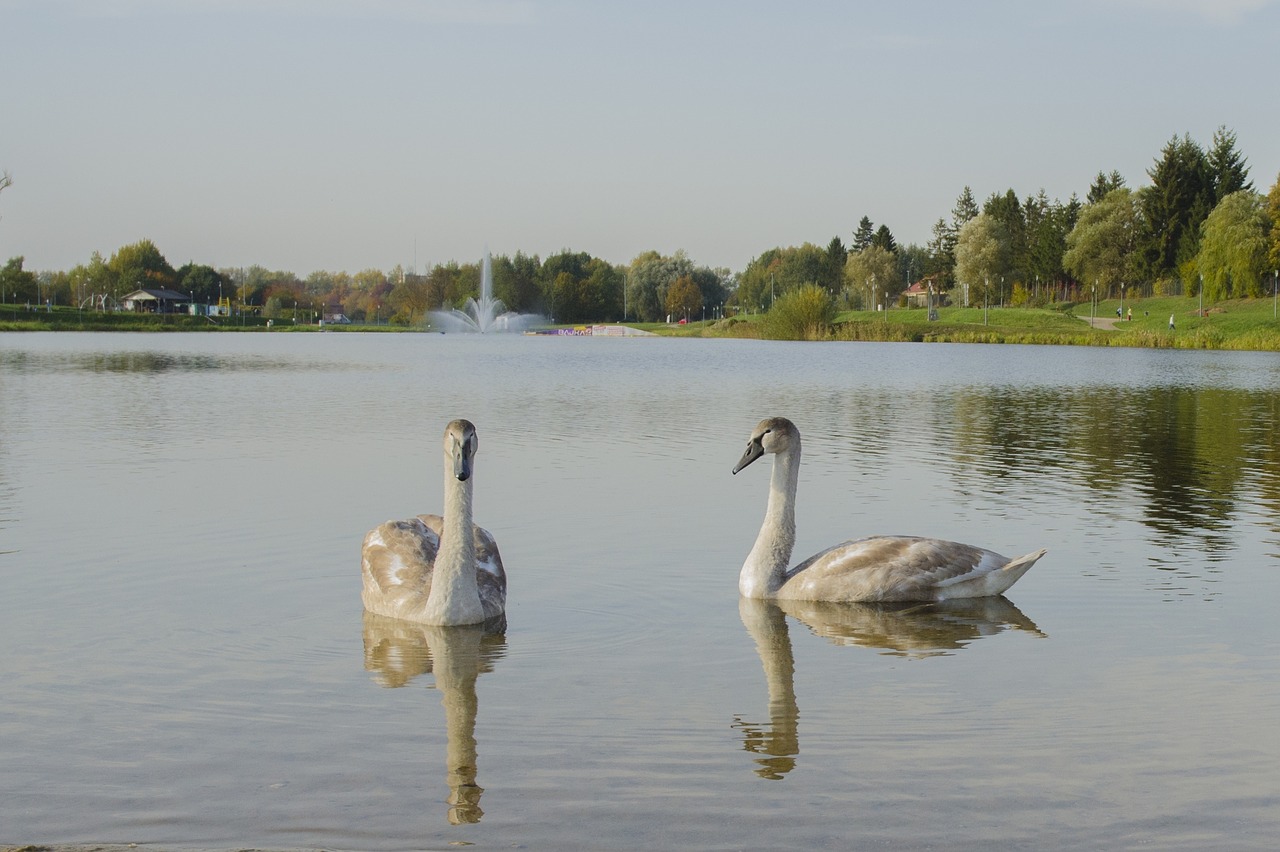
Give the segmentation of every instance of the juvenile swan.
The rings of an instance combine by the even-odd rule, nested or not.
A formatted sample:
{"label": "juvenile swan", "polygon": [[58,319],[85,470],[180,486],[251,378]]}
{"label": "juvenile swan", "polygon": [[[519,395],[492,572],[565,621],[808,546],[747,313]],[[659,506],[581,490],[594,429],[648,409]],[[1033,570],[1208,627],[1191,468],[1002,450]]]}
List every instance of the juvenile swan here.
{"label": "juvenile swan", "polygon": [[497,546],[489,532],[472,523],[472,471],[478,440],[473,423],[461,419],[450,422],[444,432],[444,515],[422,515],[402,521],[388,521],[367,533],[362,548],[362,599],[366,610],[378,614],[434,625],[462,625],[479,623],[504,614],[507,581]]}
{"label": "juvenile swan", "polygon": [[905,536],[879,536],[844,542],[821,552],[787,570],[795,540],[795,501],[801,452],[800,434],[793,422],[779,416],[761,421],[750,437],[746,451],[733,470],[735,474],[768,452],[775,455],[765,518],[756,541],[740,572],[739,589],[744,597],[789,600],[832,601],[931,601],[1001,595],[1047,551],[1041,550],[1013,560],[988,550],[951,541]]}

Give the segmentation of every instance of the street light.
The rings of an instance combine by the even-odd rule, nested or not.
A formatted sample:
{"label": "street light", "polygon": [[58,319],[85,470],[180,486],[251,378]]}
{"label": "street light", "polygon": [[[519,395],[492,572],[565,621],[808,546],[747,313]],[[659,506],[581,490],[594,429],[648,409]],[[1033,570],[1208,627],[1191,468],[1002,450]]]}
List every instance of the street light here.
{"label": "street light", "polygon": [[1125,288],[1126,284],[1122,281],[1120,285],[1121,290],[1120,311],[1120,318],[1123,319],[1124,315],[1124,300]]}

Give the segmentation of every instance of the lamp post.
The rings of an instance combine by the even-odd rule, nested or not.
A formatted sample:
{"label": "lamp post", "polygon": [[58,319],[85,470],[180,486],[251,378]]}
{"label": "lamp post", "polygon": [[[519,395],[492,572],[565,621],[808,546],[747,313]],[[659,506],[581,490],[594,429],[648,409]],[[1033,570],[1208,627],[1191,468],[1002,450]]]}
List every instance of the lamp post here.
{"label": "lamp post", "polygon": [[1095,324],[1094,324],[1096,308],[1096,284],[1091,286],[1091,310],[1090,323],[1092,329]]}
{"label": "lamp post", "polygon": [[1120,285],[1121,290],[1120,311],[1120,318],[1123,319],[1124,315],[1124,306],[1125,282],[1122,281]]}

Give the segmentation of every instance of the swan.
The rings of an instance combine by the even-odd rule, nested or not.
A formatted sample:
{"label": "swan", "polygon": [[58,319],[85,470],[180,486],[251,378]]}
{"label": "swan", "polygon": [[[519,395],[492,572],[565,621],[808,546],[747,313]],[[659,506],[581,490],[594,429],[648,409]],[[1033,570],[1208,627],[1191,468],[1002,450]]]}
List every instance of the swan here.
{"label": "swan", "polygon": [[788,570],[788,566],[795,540],[795,504],[802,443],[797,427],[787,418],[775,417],[761,421],[751,435],[745,452],[733,470],[734,475],[767,453],[775,455],[766,512],[758,537],[741,570],[738,589],[743,597],[785,600],[830,601],[933,601],[1001,595],[1047,552],[1043,549],[1012,560],[992,551],[970,545],[935,539],[909,536],[874,536],[834,545]]}
{"label": "swan", "polygon": [[368,532],[362,546],[362,598],[365,609],[373,613],[433,625],[472,625],[504,615],[507,581],[495,540],[489,532],[472,523],[473,458],[479,446],[475,426],[462,418],[446,425],[443,444],[445,464],[444,515],[421,515],[401,521],[389,521]]}

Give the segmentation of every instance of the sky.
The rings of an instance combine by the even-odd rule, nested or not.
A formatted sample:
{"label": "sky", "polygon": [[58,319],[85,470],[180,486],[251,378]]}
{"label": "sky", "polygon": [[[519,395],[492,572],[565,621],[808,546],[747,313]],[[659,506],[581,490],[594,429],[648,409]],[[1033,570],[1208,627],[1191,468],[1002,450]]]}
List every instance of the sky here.
{"label": "sky", "polygon": [[851,239],[862,216],[888,226],[900,244],[924,244],[966,185],[980,202],[995,192],[1083,199],[1098,171],[1118,171],[1133,188],[1149,184],[1147,173],[1170,138],[1188,135],[1206,149],[1219,126],[1233,130],[1256,189],[1265,193],[1280,177],[1280,0],[891,0],[842,2],[715,0],[0,0],[0,166],[14,181],[0,196],[0,261],[22,255],[27,270],[65,270],[150,238],[172,265],[259,266],[298,274],[476,262],[485,252],[547,256],[568,249],[623,264],[645,251],[684,252],[697,264],[739,271],[769,248]]}

